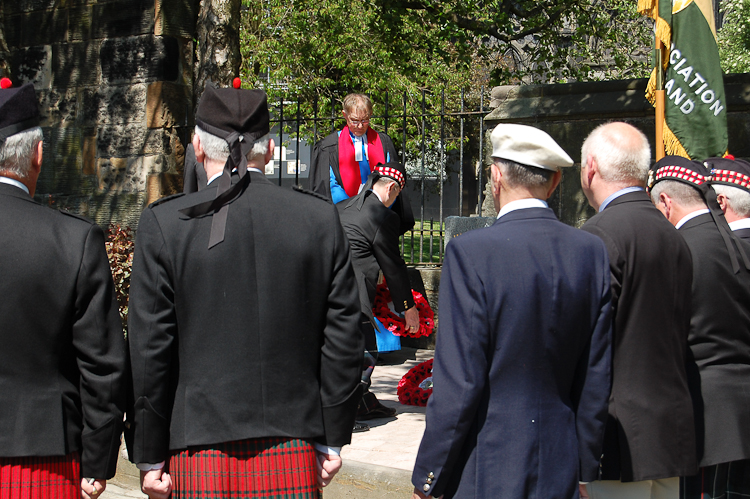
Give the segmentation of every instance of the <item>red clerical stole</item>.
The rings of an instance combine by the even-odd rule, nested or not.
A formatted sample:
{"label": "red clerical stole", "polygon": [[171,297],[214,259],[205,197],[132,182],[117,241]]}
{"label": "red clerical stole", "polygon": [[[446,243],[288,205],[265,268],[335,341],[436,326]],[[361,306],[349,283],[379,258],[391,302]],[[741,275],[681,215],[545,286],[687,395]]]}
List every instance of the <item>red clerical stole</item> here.
{"label": "red clerical stole", "polygon": [[[339,136],[338,144],[339,160],[339,170],[342,182],[342,186],[349,197],[351,197],[357,194],[363,179],[361,178],[360,167],[355,158],[355,151],[348,126],[345,126]],[[370,172],[375,165],[386,163],[383,147],[378,133],[369,127],[366,134],[367,140],[367,149],[370,167]]]}

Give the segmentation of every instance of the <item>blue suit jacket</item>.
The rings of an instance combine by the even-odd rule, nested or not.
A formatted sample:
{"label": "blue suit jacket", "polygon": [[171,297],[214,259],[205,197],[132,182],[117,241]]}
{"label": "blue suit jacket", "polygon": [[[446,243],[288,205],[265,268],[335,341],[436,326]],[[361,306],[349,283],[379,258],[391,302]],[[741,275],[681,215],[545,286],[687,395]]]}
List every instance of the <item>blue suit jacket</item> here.
{"label": "blue suit jacket", "polygon": [[450,242],[447,248],[442,272],[439,309],[440,319],[433,373],[434,391],[427,408],[426,427],[412,478],[415,487],[437,497],[557,498],[578,498],[578,481],[597,479],[610,384],[611,328],[610,305],[610,273],[606,248],[599,238],[560,223],[550,209],[530,208],[509,212],[489,228],[472,231]]}

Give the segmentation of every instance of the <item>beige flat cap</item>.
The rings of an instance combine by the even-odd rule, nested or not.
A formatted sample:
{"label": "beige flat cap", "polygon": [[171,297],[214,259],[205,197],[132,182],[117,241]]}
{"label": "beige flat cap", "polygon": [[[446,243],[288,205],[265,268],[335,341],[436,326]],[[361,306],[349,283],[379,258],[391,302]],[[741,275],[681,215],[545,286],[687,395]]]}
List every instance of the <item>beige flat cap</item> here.
{"label": "beige flat cap", "polygon": [[509,160],[524,165],[531,166],[553,171],[557,171],[562,167],[569,167],[573,165],[573,161],[565,151],[545,132],[534,127],[516,124],[498,124],[490,135],[493,148],[492,157]]}

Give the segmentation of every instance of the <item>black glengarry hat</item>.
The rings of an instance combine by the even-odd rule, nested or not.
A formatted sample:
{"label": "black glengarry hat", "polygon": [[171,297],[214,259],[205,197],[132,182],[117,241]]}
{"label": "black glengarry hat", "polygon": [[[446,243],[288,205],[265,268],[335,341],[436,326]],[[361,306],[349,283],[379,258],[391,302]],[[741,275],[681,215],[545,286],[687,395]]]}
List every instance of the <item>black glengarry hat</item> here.
{"label": "black glengarry hat", "polygon": [[711,184],[720,184],[735,187],[750,192],[750,165],[747,161],[730,156],[728,157],[715,157],[709,158],[704,161],[704,165],[711,171]]}
{"label": "black glengarry hat", "polygon": [[224,139],[229,145],[229,156],[224,166],[223,174],[218,181],[216,196],[213,200],[199,202],[180,211],[190,218],[208,215],[212,215],[212,222],[208,245],[209,249],[224,241],[229,204],[240,195],[250,181],[250,177],[247,173],[247,156],[256,141],[270,132],[269,124],[270,120],[266,94],[261,90],[240,89],[239,79],[235,78],[234,88],[215,88],[209,85],[205,89],[196,113],[196,125],[206,132]]}
{"label": "black glengarry hat", "polygon": [[3,88],[0,92],[0,143],[4,142],[6,138],[29,129],[39,126],[39,112],[37,100],[33,85],[29,82],[20,87],[14,88]]}

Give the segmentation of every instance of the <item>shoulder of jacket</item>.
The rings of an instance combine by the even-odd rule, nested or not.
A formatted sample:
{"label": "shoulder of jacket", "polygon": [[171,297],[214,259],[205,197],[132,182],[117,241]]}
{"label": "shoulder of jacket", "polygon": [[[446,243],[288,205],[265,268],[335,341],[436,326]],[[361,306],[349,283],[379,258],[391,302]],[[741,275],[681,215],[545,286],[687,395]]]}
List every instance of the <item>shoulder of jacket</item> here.
{"label": "shoulder of jacket", "polygon": [[78,214],[74,213],[71,212],[64,209],[58,209],[57,211],[63,215],[82,221],[90,225],[94,225],[95,223],[94,221],[88,218]]}
{"label": "shoulder of jacket", "polygon": [[151,203],[148,207],[151,208],[158,206],[167,202],[181,197],[185,195],[185,193],[178,193],[173,195],[172,195],[161,198]]}
{"label": "shoulder of jacket", "polygon": [[309,195],[322,200],[332,205],[333,204],[332,200],[323,195],[304,188],[300,185],[294,185],[293,188],[294,191]]}

